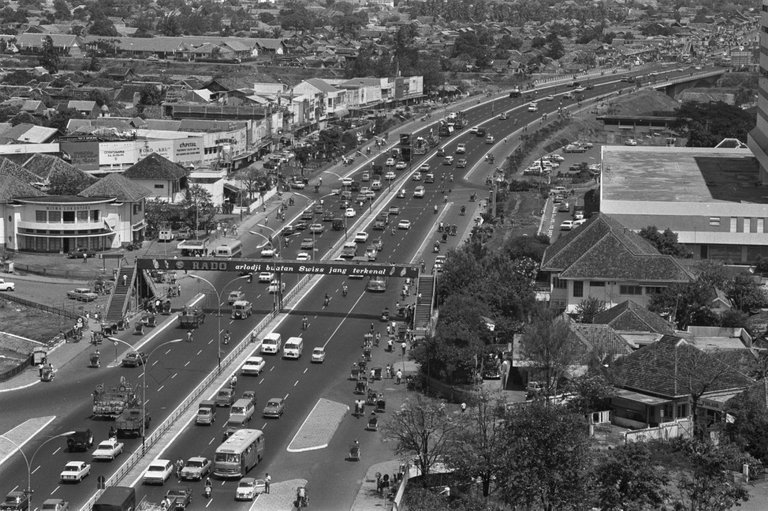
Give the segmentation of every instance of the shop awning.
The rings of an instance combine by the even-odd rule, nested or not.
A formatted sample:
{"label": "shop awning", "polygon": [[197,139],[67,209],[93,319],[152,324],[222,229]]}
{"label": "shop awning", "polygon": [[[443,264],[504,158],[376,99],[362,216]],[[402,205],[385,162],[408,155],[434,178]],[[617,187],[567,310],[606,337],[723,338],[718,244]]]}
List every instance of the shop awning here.
{"label": "shop awning", "polygon": [[644,404],[650,406],[657,406],[672,402],[672,400],[660,398],[631,391],[624,389],[617,389],[616,396],[627,400]]}
{"label": "shop awning", "polygon": [[58,234],[36,233],[32,234],[28,233],[17,233],[17,236],[21,237],[32,238],[63,239],[79,238],[102,237],[114,236],[116,233],[108,231],[104,231],[100,232],[83,234]]}

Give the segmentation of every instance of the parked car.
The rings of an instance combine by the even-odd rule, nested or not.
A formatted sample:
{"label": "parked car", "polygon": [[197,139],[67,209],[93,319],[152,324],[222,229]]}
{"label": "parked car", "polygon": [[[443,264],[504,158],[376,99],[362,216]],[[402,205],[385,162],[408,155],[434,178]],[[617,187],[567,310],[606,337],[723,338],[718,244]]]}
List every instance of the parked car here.
{"label": "parked car", "polygon": [[15,291],[15,284],[14,282],[6,281],[4,279],[0,279],[0,291]]}
{"label": "parked car", "polygon": [[89,302],[96,300],[99,295],[91,291],[90,288],[77,288],[67,292],[67,297],[78,301]]}
{"label": "parked car", "polygon": [[85,248],[78,248],[73,250],[68,253],[68,258],[73,259],[81,259],[85,256],[86,258],[90,258],[95,257],[96,253],[93,250]]}

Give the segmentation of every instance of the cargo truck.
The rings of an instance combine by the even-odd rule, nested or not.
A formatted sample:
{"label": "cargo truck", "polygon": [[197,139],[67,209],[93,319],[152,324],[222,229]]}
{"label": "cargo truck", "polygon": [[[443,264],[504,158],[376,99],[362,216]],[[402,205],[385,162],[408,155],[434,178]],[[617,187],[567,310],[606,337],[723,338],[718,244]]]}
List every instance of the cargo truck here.
{"label": "cargo truck", "polygon": [[132,386],[123,380],[120,385],[113,387],[106,391],[102,385],[97,386],[93,394],[94,401],[93,406],[93,418],[110,419],[116,419],[123,411],[126,407],[136,403],[137,399]]}

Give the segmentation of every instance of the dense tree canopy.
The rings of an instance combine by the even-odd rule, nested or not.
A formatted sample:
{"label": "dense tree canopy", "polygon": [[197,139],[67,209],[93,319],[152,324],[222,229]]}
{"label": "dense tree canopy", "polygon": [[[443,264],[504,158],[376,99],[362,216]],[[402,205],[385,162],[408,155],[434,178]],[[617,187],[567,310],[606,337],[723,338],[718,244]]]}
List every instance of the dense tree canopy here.
{"label": "dense tree canopy", "polygon": [[670,255],[681,258],[688,258],[692,257],[691,252],[679,243],[677,234],[668,228],[661,233],[656,226],[649,226],[640,230],[638,234],[652,244],[661,254]]}
{"label": "dense tree canopy", "polygon": [[677,123],[677,128],[687,130],[688,147],[713,147],[725,138],[736,138],[746,143],[748,133],[754,128],[756,120],[754,115],[736,106],[732,106],[722,102],[704,104],[696,102],[686,102],[676,111]]}

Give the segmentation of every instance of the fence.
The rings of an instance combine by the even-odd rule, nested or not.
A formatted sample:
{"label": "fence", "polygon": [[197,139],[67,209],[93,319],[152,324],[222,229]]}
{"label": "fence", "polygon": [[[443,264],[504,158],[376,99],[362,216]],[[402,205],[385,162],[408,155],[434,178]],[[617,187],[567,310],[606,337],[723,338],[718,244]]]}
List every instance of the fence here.
{"label": "fence", "polygon": [[5,381],[22,372],[32,365],[33,360],[33,356],[31,353],[22,363],[1,373],[0,374],[0,381]]}
{"label": "fence", "polygon": [[[93,269],[86,270],[54,269],[46,266],[15,263],[13,271],[55,278],[60,278],[81,281],[91,281],[96,276]],[[98,268],[98,274],[103,275],[107,273],[103,268]],[[111,272],[111,268],[107,271]]]}
{"label": "fence", "polygon": [[679,419],[672,422],[663,423],[656,427],[624,432],[625,443],[642,442],[650,440],[669,440],[673,438],[691,438],[693,435],[693,426],[691,418]]}
{"label": "fence", "polygon": [[5,293],[2,297],[6,299],[20,304],[47,312],[55,314],[71,319],[77,319],[82,316],[78,313],[61,308],[38,303],[18,297],[9,293]]}

